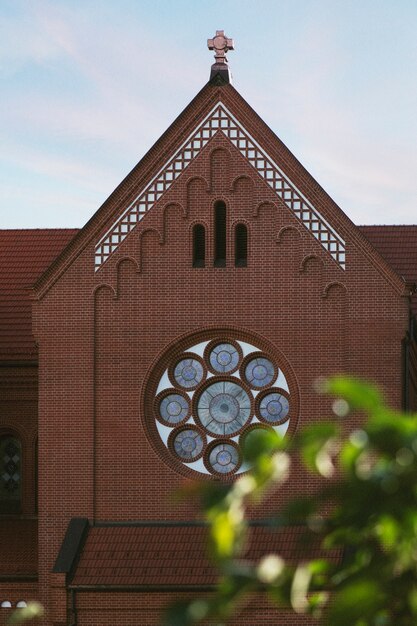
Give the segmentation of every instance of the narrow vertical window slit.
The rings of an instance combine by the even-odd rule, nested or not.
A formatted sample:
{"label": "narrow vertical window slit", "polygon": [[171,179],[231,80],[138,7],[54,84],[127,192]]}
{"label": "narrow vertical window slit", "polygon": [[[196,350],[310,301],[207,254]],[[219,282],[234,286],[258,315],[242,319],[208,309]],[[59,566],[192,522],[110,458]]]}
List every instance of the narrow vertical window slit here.
{"label": "narrow vertical window slit", "polygon": [[215,216],[214,215],[215,229],[215,244],[214,267],[226,267],[226,206],[224,202],[220,201],[215,204],[214,210]]}
{"label": "narrow vertical window slit", "polygon": [[205,239],[205,227],[200,224],[196,224],[193,228],[193,267],[205,267],[205,250],[206,246]]}
{"label": "narrow vertical window slit", "polygon": [[247,267],[247,249],[248,239],[247,228],[245,224],[237,224],[235,228],[235,267]]}

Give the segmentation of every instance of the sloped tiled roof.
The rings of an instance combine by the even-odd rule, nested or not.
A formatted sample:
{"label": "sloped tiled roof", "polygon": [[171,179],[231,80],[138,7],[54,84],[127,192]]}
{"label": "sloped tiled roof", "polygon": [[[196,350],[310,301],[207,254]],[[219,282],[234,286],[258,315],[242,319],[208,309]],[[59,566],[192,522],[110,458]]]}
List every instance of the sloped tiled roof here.
{"label": "sloped tiled roof", "polygon": [[78,231],[74,229],[24,229],[22,230],[0,230],[0,358],[18,360],[36,358],[37,352],[32,333],[31,322],[31,288],[35,282],[69,242]]}
{"label": "sloped tiled roof", "polygon": [[[368,226],[359,226],[359,228],[369,241],[394,270],[395,272],[409,282],[417,282],[417,225],[370,225]],[[417,314],[417,294],[412,297],[412,307],[414,314]]]}
{"label": "sloped tiled roof", "polygon": [[[217,580],[216,570],[208,560],[206,547],[207,530],[203,525],[166,525],[112,526],[90,528],[87,540],[82,551],[72,583],[73,587],[103,585],[107,586],[170,587],[207,586],[214,585]],[[274,552],[280,554],[288,561],[302,560],[324,555],[319,546],[311,542],[311,534],[308,546],[303,539],[305,529],[301,527],[292,527],[279,530],[265,526],[255,526],[250,529],[250,547],[245,555],[245,559],[256,560],[267,553]],[[339,560],[342,552],[334,550],[328,558]]]}
{"label": "sloped tiled roof", "polygon": [[0,535],[1,539],[0,556],[0,577],[15,578],[35,577],[37,573],[37,520],[29,519],[0,519]]}

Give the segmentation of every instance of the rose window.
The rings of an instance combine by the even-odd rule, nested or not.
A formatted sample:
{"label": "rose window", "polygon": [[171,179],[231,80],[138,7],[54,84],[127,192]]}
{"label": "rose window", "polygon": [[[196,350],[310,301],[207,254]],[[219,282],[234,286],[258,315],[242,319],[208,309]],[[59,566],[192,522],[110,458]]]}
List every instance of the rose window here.
{"label": "rose window", "polygon": [[294,378],[285,360],[261,340],[258,345],[249,341],[227,338],[221,335],[198,343],[189,342],[181,353],[176,345],[151,376],[145,395],[146,406],[151,408],[153,415],[151,420],[145,419],[158,451],[164,448],[170,452],[169,460],[178,470],[226,477],[246,471],[249,467],[243,463],[241,454],[243,439],[247,432],[255,428],[271,428],[284,435],[294,426],[297,409],[297,394],[294,390]]}

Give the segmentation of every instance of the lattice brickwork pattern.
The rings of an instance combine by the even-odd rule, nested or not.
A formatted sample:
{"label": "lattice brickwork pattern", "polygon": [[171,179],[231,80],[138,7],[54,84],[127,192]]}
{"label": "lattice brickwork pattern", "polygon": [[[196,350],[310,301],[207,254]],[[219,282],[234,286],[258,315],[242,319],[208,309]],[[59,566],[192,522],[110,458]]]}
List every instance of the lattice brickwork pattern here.
{"label": "lattice brickwork pattern", "polygon": [[256,170],[292,212],[314,236],[339,265],[343,269],[345,269],[345,242],[312,205],[304,197],[300,192],[227,109],[223,104],[218,104],[151,181],[98,243],[95,252],[95,266],[97,271],[143,217],[148,212],[217,132],[222,132]]}

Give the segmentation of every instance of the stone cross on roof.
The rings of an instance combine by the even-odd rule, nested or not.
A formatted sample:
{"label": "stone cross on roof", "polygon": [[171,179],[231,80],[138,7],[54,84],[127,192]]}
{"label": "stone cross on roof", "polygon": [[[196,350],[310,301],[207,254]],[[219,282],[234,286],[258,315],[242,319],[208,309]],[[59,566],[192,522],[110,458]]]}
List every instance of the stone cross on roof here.
{"label": "stone cross on roof", "polygon": [[215,56],[216,64],[223,64],[227,63],[226,53],[230,50],[234,50],[234,43],[233,39],[225,37],[223,30],[217,30],[214,38],[206,40],[209,50],[215,50]]}

